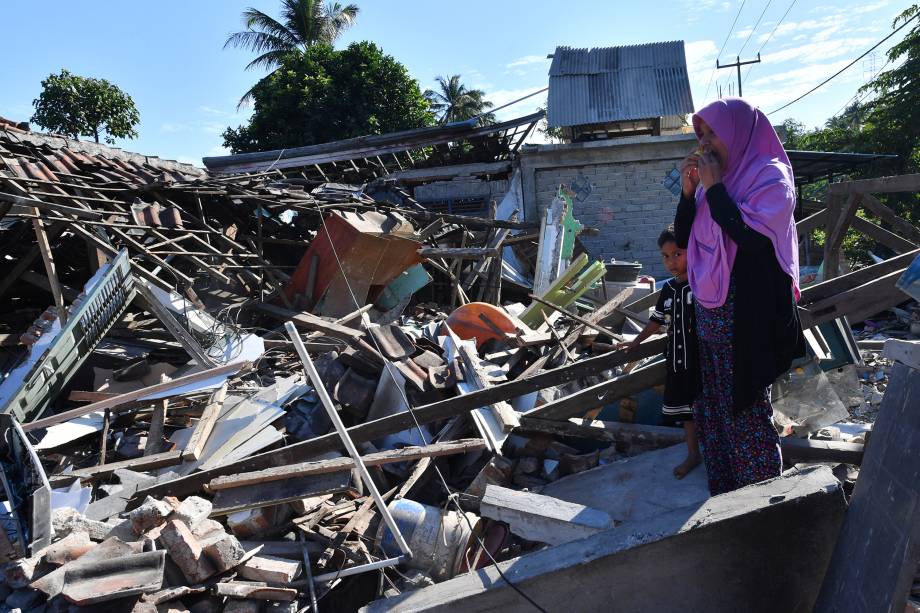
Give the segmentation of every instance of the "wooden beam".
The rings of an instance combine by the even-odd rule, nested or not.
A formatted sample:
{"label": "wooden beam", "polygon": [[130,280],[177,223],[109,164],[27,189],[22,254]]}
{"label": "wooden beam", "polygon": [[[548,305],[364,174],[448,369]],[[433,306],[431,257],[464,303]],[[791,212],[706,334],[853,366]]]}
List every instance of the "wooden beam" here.
{"label": "wooden beam", "polygon": [[871,281],[809,305],[805,308],[805,312],[799,311],[803,327],[808,328],[845,316],[851,324],[858,323],[906,300],[907,296],[896,287],[896,283],[903,271],[898,270]]}
{"label": "wooden beam", "polygon": [[182,461],[191,461],[198,460],[213,430],[226,397],[227,391],[227,381],[222,386],[212,394],[200,417],[182,454]]}
{"label": "wooden beam", "polygon": [[813,285],[803,289],[800,305],[807,305],[840,294],[845,291],[859,286],[896,271],[903,271],[920,252],[920,248],[914,250],[889,259],[877,264],[854,271],[842,276]]}
{"label": "wooden beam", "polygon": [[390,173],[389,178],[404,181],[429,181],[448,180],[460,176],[497,175],[509,172],[511,168],[511,161],[464,164],[426,168],[416,168]]}
{"label": "wooden beam", "polygon": [[[332,459],[308,462],[216,478],[210,481],[207,486],[209,490],[216,491],[299,477],[352,470],[356,466],[350,456]],[[366,466],[380,466],[386,464],[465,453],[482,449],[486,446],[481,439],[466,439],[421,446],[414,446],[368,454],[361,457]]]}
{"label": "wooden beam", "polygon": [[[642,343],[633,351],[615,351],[558,368],[544,371],[537,374],[494,385],[482,390],[413,408],[411,412],[403,412],[359,424],[348,428],[349,436],[357,443],[374,440],[415,426],[416,419],[420,425],[435,422],[501,401],[508,401],[519,396],[548,387],[562,384],[602,372],[628,362],[659,354],[665,350],[666,338],[662,336]],[[340,449],[344,446],[337,433],[333,432],[312,439],[260,454],[235,462],[139,490],[138,496],[152,495],[157,498],[168,494],[182,496],[194,493],[215,477],[262,469],[305,461],[323,452]]]}
{"label": "wooden beam", "polygon": [[486,247],[454,248],[424,247],[416,250],[420,257],[425,258],[441,258],[458,259],[479,260],[494,257],[498,255],[499,249]]}
{"label": "wooden beam", "polygon": [[204,370],[169,381],[157,384],[109,398],[81,407],[60,413],[22,425],[23,431],[31,431],[37,429],[44,428],[108,408],[114,409],[144,397],[163,392],[171,392],[184,386],[222,375],[231,375],[249,366],[249,362],[238,362]]}
{"label": "wooden beam", "polygon": [[[37,245],[33,245],[24,256],[18,258],[12,269],[8,272],[4,273],[3,278],[0,282],[0,297],[2,297],[8,290],[21,276],[31,265],[35,258],[41,256],[41,251]],[[46,234],[50,241],[55,240],[67,227],[66,223],[56,222],[47,227]]]}
{"label": "wooden beam", "polygon": [[363,332],[327,320],[307,312],[298,312],[267,303],[260,303],[253,306],[258,310],[279,320],[291,320],[299,328],[313,331],[317,331],[332,337],[354,342],[363,337]]}
{"label": "wooden beam", "polygon": [[[32,222],[38,245],[42,258],[46,274],[55,303],[59,319],[62,327],[67,324],[68,317],[68,313],[58,279],[48,237],[44,229],[43,223],[40,219],[34,218]],[[33,209],[35,215],[38,215],[38,209]]]}
{"label": "wooden beam", "polygon": [[75,470],[66,474],[52,476],[51,480],[78,478],[82,480],[86,480],[110,475],[119,469],[125,469],[137,471],[144,471],[162,467],[178,465],[181,461],[181,451],[174,450],[136,458]]}
{"label": "wooden beam", "polygon": [[852,219],[852,228],[857,231],[862,233],[898,253],[903,253],[915,250],[918,245],[863,218],[857,216]]}
{"label": "wooden beam", "polygon": [[835,202],[827,208],[833,217],[829,217],[824,247],[824,272],[826,280],[838,276],[839,269],[840,251],[843,240],[855,214],[862,196],[858,191],[849,194],[846,201],[840,206]]}
{"label": "wooden beam", "polygon": [[525,414],[529,417],[537,417],[545,419],[566,419],[584,414],[593,409],[600,408],[612,402],[638,393],[656,385],[664,383],[666,368],[663,361],[627,374],[618,376],[547,404],[535,408]]}
{"label": "wooden beam", "polygon": [[168,399],[162,399],[155,402],[145,445],[143,456],[149,456],[160,452],[165,424],[166,413],[169,401]]}
{"label": "wooden beam", "polygon": [[617,333],[597,323],[594,323],[589,320],[541,298],[532,294],[528,297],[550,308],[559,312],[570,319],[603,333],[615,340],[623,340],[623,337]]}
{"label": "wooden beam", "polygon": [[823,209],[797,222],[796,227],[797,233],[800,238],[814,230],[825,225],[827,220],[828,214],[827,209]]}
{"label": "wooden beam", "polygon": [[920,174],[910,174],[834,183],[828,185],[828,194],[839,195],[874,193],[887,193],[920,191]]}
{"label": "wooden beam", "polygon": [[863,194],[862,206],[881,219],[882,222],[886,223],[904,238],[920,243],[920,228],[915,227],[912,223],[899,216],[890,208],[881,202],[872,194]]}
{"label": "wooden beam", "polygon": [[141,282],[136,283],[137,294],[144,307],[154,315],[183,347],[190,356],[195,359],[199,366],[206,368],[213,368],[217,363],[208,356],[206,352],[188,330],[180,324],[171,311],[157,299],[155,295]]}

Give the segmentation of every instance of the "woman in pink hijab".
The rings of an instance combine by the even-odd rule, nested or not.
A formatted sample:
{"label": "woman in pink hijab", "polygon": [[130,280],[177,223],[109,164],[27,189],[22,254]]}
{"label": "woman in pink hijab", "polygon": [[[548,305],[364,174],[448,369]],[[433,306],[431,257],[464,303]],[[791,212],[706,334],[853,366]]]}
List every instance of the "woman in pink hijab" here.
{"label": "woman in pink hijab", "polygon": [[693,409],[711,493],[715,495],[779,475],[782,467],[778,435],[773,425],[769,386],[788,368],[794,358],[804,355],[804,339],[794,303],[798,300],[798,243],[794,220],[795,192],[791,164],[774,130],[764,114],[741,98],[726,98],[708,104],[693,116],[693,125],[701,146],[682,162],[682,193],[674,223],[679,245],[686,245],[689,280],[695,303],[699,349],[700,387]]}

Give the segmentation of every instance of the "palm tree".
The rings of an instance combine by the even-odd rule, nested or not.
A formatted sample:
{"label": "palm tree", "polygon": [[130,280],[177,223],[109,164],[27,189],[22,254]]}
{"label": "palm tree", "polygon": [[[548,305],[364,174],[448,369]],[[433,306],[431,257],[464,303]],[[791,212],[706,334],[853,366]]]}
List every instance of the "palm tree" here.
{"label": "palm tree", "polygon": [[453,75],[446,79],[441,76],[435,77],[441,91],[426,90],[424,94],[432,110],[438,117],[439,123],[444,124],[459,121],[464,121],[479,116],[482,124],[495,123],[495,115],[486,111],[494,105],[492,103],[484,99],[484,91],[477,89],[469,89],[460,82],[460,75]]}
{"label": "palm tree", "polygon": [[[230,46],[248,48],[259,55],[245,67],[250,69],[259,67],[276,70],[285,56],[291,53],[304,53],[309,46],[319,43],[333,44],[343,31],[353,25],[359,12],[359,7],[354,4],[343,5],[338,2],[323,3],[316,0],[281,0],[282,8],[280,20],[275,19],[265,13],[254,8],[247,8],[241,16],[246,29],[229,35],[223,48]],[[251,88],[240,101],[241,106],[252,96]]]}

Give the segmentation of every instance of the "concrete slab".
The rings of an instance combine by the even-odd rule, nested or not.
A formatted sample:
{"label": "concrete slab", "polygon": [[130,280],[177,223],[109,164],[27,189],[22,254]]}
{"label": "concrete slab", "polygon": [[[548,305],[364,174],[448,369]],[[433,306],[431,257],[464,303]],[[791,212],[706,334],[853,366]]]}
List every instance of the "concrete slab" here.
{"label": "concrete slab", "polygon": [[[845,502],[841,486],[827,466],[816,466],[706,500],[690,513],[680,509],[648,520],[634,521],[584,539],[549,548],[499,564],[505,576],[547,611],[705,611],[709,612],[768,611],[808,612],[812,609],[843,518]],[[504,582],[494,568],[490,567],[396,597],[374,601],[361,610],[365,613],[439,611],[454,613],[499,611],[503,613],[533,611],[532,606]]]}
{"label": "concrete slab", "polygon": [[675,479],[672,469],[686,458],[686,444],[681,444],[662,449],[651,451],[617,462],[565,477],[544,487],[539,493],[607,512],[615,522],[622,522],[649,519],[677,509],[696,507],[710,497],[705,469],[702,465],[693,470],[682,480]]}
{"label": "concrete slab", "polygon": [[[920,372],[906,365],[911,360],[905,353],[894,357],[901,361],[894,365],[872,436],[868,444],[844,524],[815,611],[824,612],[845,610],[860,613],[880,611],[904,612],[920,558],[920,410]],[[890,339],[886,344],[886,355],[892,356],[888,348],[895,346]],[[920,366],[920,342],[915,346]]]}

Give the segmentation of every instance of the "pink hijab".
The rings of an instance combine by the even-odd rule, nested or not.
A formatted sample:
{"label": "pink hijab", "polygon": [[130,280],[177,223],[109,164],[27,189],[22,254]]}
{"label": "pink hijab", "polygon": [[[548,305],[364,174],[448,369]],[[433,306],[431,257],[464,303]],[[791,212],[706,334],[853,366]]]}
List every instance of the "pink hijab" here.
{"label": "pink hijab", "polygon": [[[723,171],[722,182],[738,206],[744,223],[771,240],[780,267],[791,277],[796,302],[799,298],[798,241],[793,214],[796,200],[792,168],[788,157],[771,124],[761,111],[740,98],[725,98],[709,103],[693,116],[694,129],[700,137],[700,119],[706,122],[727,147],[729,159]],[[703,186],[699,184],[696,194],[696,213],[688,244],[688,258],[689,282],[697,301],[707,309],[723,305],[727,296],[731,272],[737,252],[737,245],[712,218]]]}

